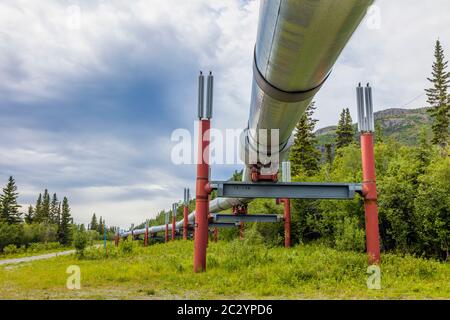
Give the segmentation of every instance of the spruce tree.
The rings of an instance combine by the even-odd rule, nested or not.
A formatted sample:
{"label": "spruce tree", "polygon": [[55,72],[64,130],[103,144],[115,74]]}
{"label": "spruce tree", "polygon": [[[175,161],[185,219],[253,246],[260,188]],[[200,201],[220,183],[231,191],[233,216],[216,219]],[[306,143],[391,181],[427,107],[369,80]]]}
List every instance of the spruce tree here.
{"label": "spruce tree", "polygon": [[418,168],[418,175],[424,174],[429,164],[430,164],[432,149],[431,145],[429,144],[427,132],[425,127],[421,127],[418,138],[418,146],[416,147],[415,158],[419,161],[420,165]]}
{"label": "spruce tree", "polygon": [[30,206],[29,204],[28,211],[25,216],[25,219],[24,219],[27,224],[32,224],[34,219],[34,210],[31,204]]}
{"label": "spruce tree", "polygon": [[60,224],[59,233],[59,242],[66,245],[70,243],[72,238],[71,229],[70,227],[71,221],[70,209],[67,197],[64,197],[62,204],[61,220]]}
{"label": "spruce tree", "polygon": [[58,210],[59,204],[58,199],[56,193],[54,193],[52,197],[52,202],[51,200],[49,214],[51,223],[56,224],[58,224]]}
{"label": "spruce tree", "polygon": [[40,193],[36,202],[35,209],[34,218],[34,222],[39,223],[43,222],[44,219],[42,211],[42,194]]}
{"label": "spruce tree", "polygon": [[339,121],[338,126],[336,132],[337,136],[336,141],[336,146],[338,149],[349,145],[354,141],[354,129],[352,120],[349,109],[347,108],[341,112]]}
{"label": "spruce tree", "polygon": [[98,229],[98,225],[97,221],[96,214],[94,213],[91,220],[90,226],[90,230],[96,230]]}
{"label": "spruce tree", "polygon": [[312,118],[315,108],[315,104],[313,101],[307,108],[304,114],[303,114],[296,127],[295,137],[293,146],[291,147],[290,156],[292,175],[298,175],[303,172],[307,175],[311,175],[319,170],[319,163],[321,155],[319,150],[315,147],[317,142],[314,132],[315,126],[318,120]]}
{"label": "spruce tree", "polygon": [[3,188],[3,193],[0,197],[1,207],[2,210],[0,214],[0,220],[7,222],[9,224],[16,224],[21,222],[21,214],[19,211],[20,206],[17,202],[18,195],[17,188],[15,181],[11,175],[5,188]]}
{"label": "spruce tree", "polygon": [[102,217],[100,217],[98,226],[97,230],[101,235],[103,232],[103,224]]}
{"label": "spruce tree", "polygon": [[52,222],[51,221],[50,210],[50,196],[47,189],[45,189],[42,200],[42,212],[43,222],[48,223]]}
{"label": "spruce tree", "polygon": [[57,216],[57,224],[60,225],[61,223],[61,203],[60,201],[58,205]]}
{"label": "spruce tree", "polygon": [[435,47],[435,55],[434,53],[435,60],[432,66],[432,78],[426,78],[432,83],[432,87],[425,90],[428,98],[427,101],[431,108],[428,111],[433,120],[432,128],[433,134],[432,143],[441,147],[444,148],[448,145],[449,141],[450,109],[450,98],[448,92],[448,88],[450,81],[450,73],[446,71],[448,61],[444,61],[444,52],[441,43],[437,39]]}

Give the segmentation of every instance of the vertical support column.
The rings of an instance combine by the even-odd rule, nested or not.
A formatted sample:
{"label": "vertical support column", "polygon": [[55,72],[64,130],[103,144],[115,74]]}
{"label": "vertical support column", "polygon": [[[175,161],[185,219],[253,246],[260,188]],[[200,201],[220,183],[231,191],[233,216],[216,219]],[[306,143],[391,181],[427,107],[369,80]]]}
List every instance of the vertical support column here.
{"label": "vertical support column", "polygon": [[177,205],[175,202],[172,207],[172,230],[171,237],[172,235],[172,240],[175,240],[176,236],[176,221],[177,209]]}
{"label": "vertical support column", "polygon": [[[247,210],[247,205],[236,205],[238,206],[233,206],[232,210],[234,215],[245,215],[248,213]],[[244,222],[240,222],[239,225],[239,236],[240,240],[243,240],[245,235],[245,224]]]}
{"label": "vertical support column", "polygon": [[215,227],[214,230],[214,242],[218,242],[218,227]]}
{"label": "vertical support column", "polygon": [[240,222],[239,225],[239,232],[240,240],[244,240],[245,236],[245,226],[244,222]]}
{"label": "vertical support column", "polygon": [[131,237],[131,241],[134,241],[134,224],[132,224],[131,227],[131,231],[130,235]]}
{"label": "vertical support column", "polygon": [[290,199],[283,199],[282,201],[284,204],[284,219],[285,239],[285,248],[290,248],[291,246],[291,216],[290,203]]}
{"label": "vertical support column", "polygon": [[200,72],[199,81],[199,109],[198,107],[199,129],[198,158],[196,184],[196,201],[195,224],[194,255],[194,272],[202,272],[206,271],[206,255],[208,236],[209,195],[206,187],[209,182],[209,155],[210,133],[210,121],[212,113],[212,94],[213,78],[211,72],[208,78],[208,91],[206,116],[204,111],[204,76]]}
{"label": "vertical support column", "polygon": [[380,265],[380,253],[379,234],[378,213],[375,166],[374,147],[373,141],[374,125],[372,93],[371,87],[368,84],[364,91],[360,84],[357,89],[358,120],[361,137],[362,170],[363,176],[363,189],[365,213],[366,235],[366,246],[369,265]]}
{"label": "vertical support column", "polygon": [[169,215],[166,211],[165,216],[165,242],[166,244],[169,240],[169,227],[168,229],[169,221]]}
{"label": "vertical support column", "polygon": [[183,216],[183,239],[186,240],[188,239],[188,227],[189,223],[188,219],[189,211],[189,190],[190,189],[186,188],[184,190],[184,197]]}
{"label": "vertical support column", "polygon": [[146,228],[144,238],[144,247],[147,247],[148,246],[149,230],[148,231],[149,227],[149,222],[147,219],[145,227]]}
{"label": "vertical support column", "polygon": [[[291,245],[291,218],[290,199],[283,199],[280,201],[284,203],[284,220],[285,242],[285,247],[290,249]],[[290,183],[291,181],[291,166],[290,162],[286,161],[288,162],[282,162],[282,179],[284,183]]]}

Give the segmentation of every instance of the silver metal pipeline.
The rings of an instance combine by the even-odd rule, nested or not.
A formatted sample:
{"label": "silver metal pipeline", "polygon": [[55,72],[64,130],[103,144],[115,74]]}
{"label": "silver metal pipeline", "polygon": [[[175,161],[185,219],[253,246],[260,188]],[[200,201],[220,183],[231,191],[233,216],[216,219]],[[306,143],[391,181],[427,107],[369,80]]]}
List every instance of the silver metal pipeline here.
{"label": "silver metal pipeline", "polygon": [[[269,166],[273,171],[278,170],[279,164],[287,155],[293,141],[292,132],[305,110],[328,77],[334,64],[348,41],[360,23],[373,0],[261,0],[257,38],[254,52],[253,81],[248,127],[243,136],[241,157],[245,164],[243,181],[249,181],[251,165],[248,161],[250,150],[262,150],[266,153],[274,148],[278,150],[279,160]],[[218,198],[210,201],[210,212],[217,212],[228,209],[235,205],[246,204],[250,199],[236,199]],[[279,141],[274,147],[273,142],[258,138],[259,129],[278,130]],[[150,228],[151,233],[165,231],[165,225]],[[195,211],[189,215],[189,223],[194,224]],[[176,225],[176,229],[181,229],[184,221],[179,221]],[[146,230],[134,230],[134,234],[143,234]]]}

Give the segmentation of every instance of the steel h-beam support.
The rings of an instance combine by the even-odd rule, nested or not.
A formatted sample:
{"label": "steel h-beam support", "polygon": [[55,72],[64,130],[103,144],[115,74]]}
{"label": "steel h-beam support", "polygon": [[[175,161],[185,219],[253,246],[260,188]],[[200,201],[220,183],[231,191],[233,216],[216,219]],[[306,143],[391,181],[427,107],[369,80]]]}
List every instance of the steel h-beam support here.
{"label": "steel h-beam support", "polygon": [[199,81],[199,101],[198,108],[199,130],[198,157],[196,184],[196,202],[195,225],[194,254],[194,272],[202,272],[206,271],[206,255],[208,236],[209,198],[209,193],[206,188],[209,183],[209,155],[210,133],[210,120],[212,116],[213,90],[213,77],[211,72],[208,77],[207,100],[206,116],[204,105],[204,76],[200,72]]}
{"label": "steel h-beam support", "polygon": [[375,163],[373,137],[374,129],[373,103],[372,96],[372,90],[368,83],[365,89],[360,84],[357,88],[358,121],[361,134],[362,171],[363,175],[363,188],[362,193],[364,198],[366,233],[366,246],[369,265],[380,265],[380,249],[379,236],[378,213],[377,199],[376,180]]}
{"label": "steel h-beam support", "polygon": [[254,198],[293,199],[340,199],[345,200],[354,198],[356,192],[360,193],[362,190],[362,185],[357,183],[269,183],[264,182],[260,183],[238,182],[230,181],[214,181],[209,184],[210,190],[217,190],[217,196],[231,198]]}
{"label": "steel h-beam support", "polygon": [[186,240],[188,239],[188,227],[189,221],[188,222],[189,209],[189,190],[190,189],[186,188],[184,190],[184,197],[183,216],[183,239]]}

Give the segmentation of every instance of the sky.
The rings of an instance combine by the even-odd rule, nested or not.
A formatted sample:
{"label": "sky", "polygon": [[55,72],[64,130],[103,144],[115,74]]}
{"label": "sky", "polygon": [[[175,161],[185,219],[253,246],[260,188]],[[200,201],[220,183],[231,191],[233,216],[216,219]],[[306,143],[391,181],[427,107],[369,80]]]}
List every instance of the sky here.
{"label": "sky", "polygon": [[[61,0],[49,1],[2,0],[0,6],[0,184],[5,185],[10,174],[16,179],[23,212],[45,188],[69,199],[75,223],[88,223],[93,213],[104,218],[109,225],[127,226],[144,221],[183,198],[183,187],[195,188],[195,165],[175,165],[171,160],[171,151],[175,143],[170,137],[176,129],[185,128],[193,134],[197,103],[197,77],[199,70],[213,71],[215,75],[214,115],[213,126],[220,129],[243,129],[246,125],[249,109],[252,73],[252,57],[257,28],[259,4],[258,0],[136,0],[131,2],[116,0]],[[424,91],[429,85],[426,79],[430,74],[435,40],[440,38],[448,58],[450,54],[449,0],[378,0],[349,42],[333,69],[332,74],[316,97],[318,127],[334,125],[342,108],[350,108],[354,120],[356,116],[354,89],[358,82],[370,82],[374,90],[374,111],[390,108],[418,108],[426,105]],[[212,179],[219,180],[229,178],[238,165],[217,165],[212,170]]]}

